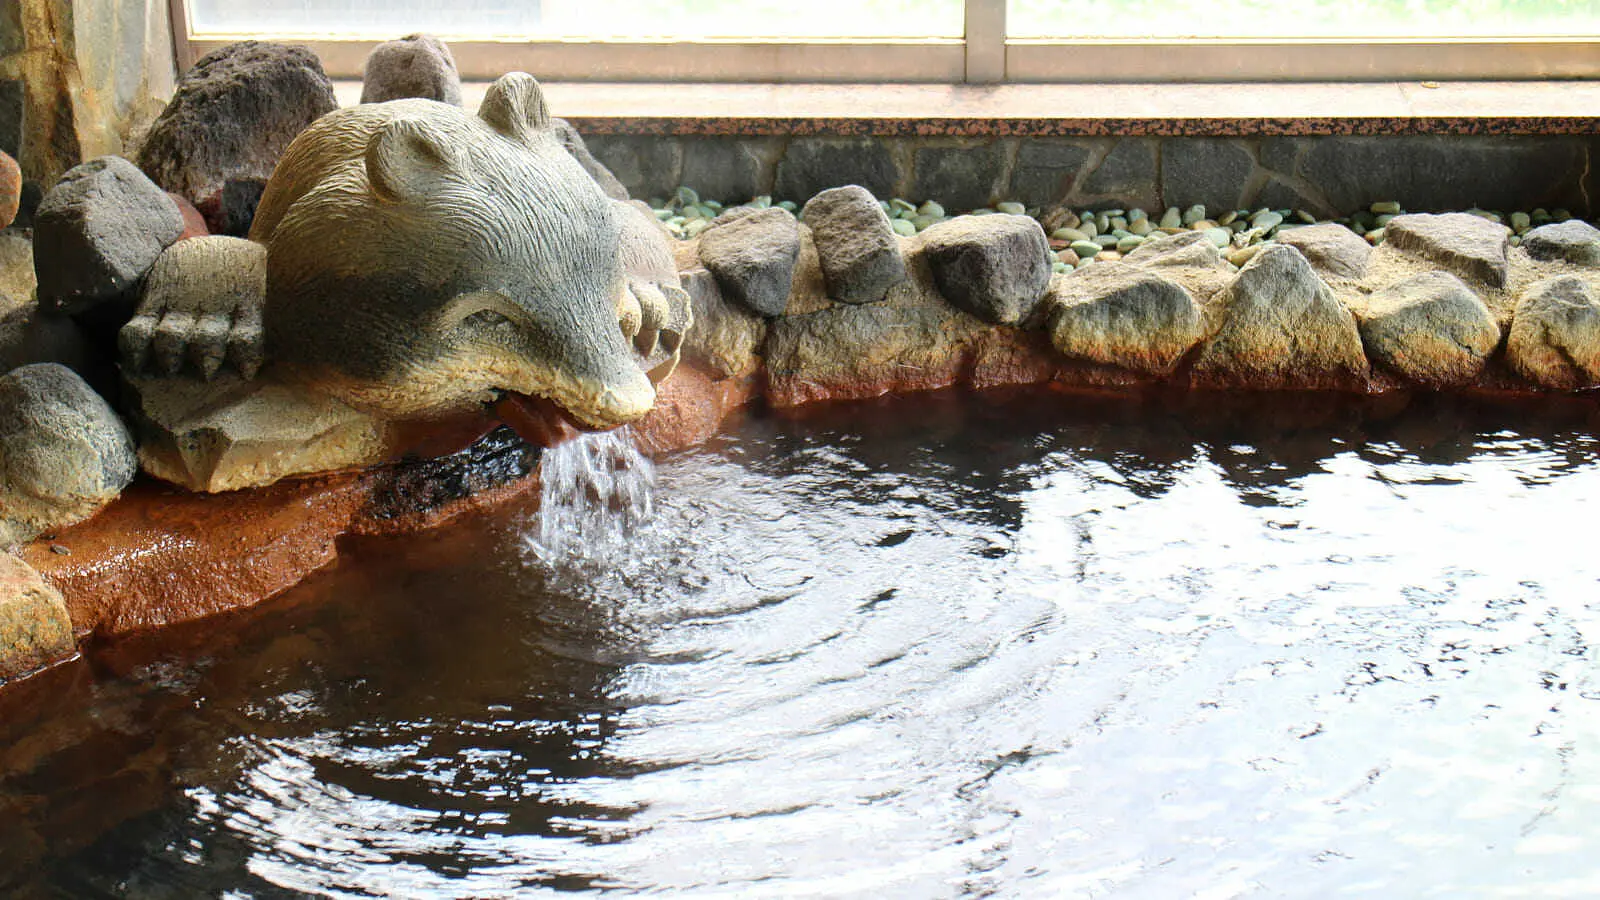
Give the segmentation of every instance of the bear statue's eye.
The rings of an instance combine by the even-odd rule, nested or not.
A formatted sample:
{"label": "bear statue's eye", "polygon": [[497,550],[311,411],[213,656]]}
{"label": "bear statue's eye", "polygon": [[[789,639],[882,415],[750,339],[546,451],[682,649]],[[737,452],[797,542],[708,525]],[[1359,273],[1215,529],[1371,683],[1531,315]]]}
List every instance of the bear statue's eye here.
{"label": "bear statue's eye", "polygon": [[530,314],[503,294],[493,291],[481,291],[460,295],[454,298],[440,311],[432,326],[435,331],[441,333],[453,330],[464,324],[469,324],[479,327],[502,327],[514,332],[533,325]]}

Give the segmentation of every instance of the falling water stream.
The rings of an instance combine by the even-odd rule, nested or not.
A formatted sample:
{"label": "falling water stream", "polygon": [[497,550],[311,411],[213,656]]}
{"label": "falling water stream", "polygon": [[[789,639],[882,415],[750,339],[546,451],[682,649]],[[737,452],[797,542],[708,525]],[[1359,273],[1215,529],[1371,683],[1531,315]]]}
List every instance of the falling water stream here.
{"label": "falling water stream", "polygon": [[1103,402],[1032,391],[847,404],[749,420],[704,447],[656,460],[655,476],[622,435],[590,437],[546,455],[541,508],[511,509],[420,535],[352,545],[353,557],[259,610],[98,649],[91,660],[0,696],[0,896],[94,898],[517,898],[572,891],[705,897],[1408,898],[1595,897],[1600,875],[1600,573],[1593,525],[1600,494],[1600,417],[1588,401],[1555,407],[1428,399],[1224,398]]}
{"label": "falling water stream", "polygon": [[628,554],[641,529],[650,521],[654,506],[655,470],[652,462],[638,450],[629,427],[585,434],[544,451],[540,464],[541,494],[535,526],[526,537],[527,545],[537,559],[548,565],[569,567],[602,564]]}

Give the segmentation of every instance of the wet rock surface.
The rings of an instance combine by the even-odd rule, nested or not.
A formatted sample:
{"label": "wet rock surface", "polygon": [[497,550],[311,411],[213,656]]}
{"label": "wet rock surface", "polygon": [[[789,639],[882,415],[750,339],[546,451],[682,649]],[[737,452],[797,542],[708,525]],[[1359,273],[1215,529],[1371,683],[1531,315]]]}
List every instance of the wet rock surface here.
{"label": "wet rock surface", "polygon": [[73,371],[57,364],[41,363],[17,368],[0,377],[0,545],[28,540],[45,531],[80,521],[113,500],[132,480],[138,468],[133,440],[110,406]]}
{"label": "wet rock surface", "polygon": [[461,82],[452,53],[444,42],[430,34],[412,34],[396,40],[380,43],[366,59],[360,103],[372,103],[405,98],[422,98],[461,106]]}
{"label": "wet rock surface", "polygon": [[1469,384],[1478,377],[1500,341],[1500,330],[1484,302],[1456,277],[1446,272],[1430,272],[1407,279],[1374,294],[1358,321],[1365,348],[1374,363],[1412,383],[1435,387],[1448,387]]}
{"label": "wet rock surface", "polygon": [[782,314],[786,308],[801,247],[800,228],[791,212],[778,208],[769,208],[717,221],[702,234],[698,247],[699,259],[717,280],[724,296],[763,316],[774,317]]}
{"label": "wet rock surface", "polygon": [[880,301],[892,286],[906,278],[905,262],[887,215],[870,192],[858,185],[824,190],[806,203],[801,217],[811,230],[830,297],[840,302],[857,304]]}
{"label": "wet rock surface", "polygon": [[993,324],[1016,324],[1028,316],[1046,289],[1051,276],[1049,245],[1040,223],[1026,216],[993,215],[985,216],[963,216],[929,227],[922,235],[920,248],[941,294],[955,306]]}
{"label": "wet rock surface", "polygon": [[0,316],[0,374],[32,363],[56,363],[71,369],[88,379],[98,380],[103,373],[93,351],[80,328],[70,317],[46,314],[31,300]]}
{"label": "wet rock surface", "polygon": [[35,221],[33,258],[41,304],[50,311],[77,315],[103,305],[131,310],[140,281],[162,251],[176,241],[185,227],[180,212],[169,196],[127,160],[117,157],[102,157],[70,169],[42,201]]}
{"label": "wet rock surface", "polygon": [[1600,230],[1584,221],[1576,219],[1561,223],[1544,225],[1530,230],[1523,239],[1522,245],[1532,259],[1544,261],[1556,260],[1587,267],[1600,267]]}
{"label": "wet rock surface", "polygon": [[16,678],[72,656],[77,651],[67,610],[60,592],[43,579],[34,569],[15,556],[0,549],[0,682]]}
{"label": "wet rock surface", "polygon": [[1479,282],[1498,289],[1507,285],[1509,230],[1497,223],[1466,213],[1400,215],[1389,222],[1385,229],[1385,241],[1395,249],[1420,256],[1432,263],[1443,267],[1469,282]]}
{"label": "wet rock surface", "polygon": [[1042,306],[1044,326],[1054,347],[1065,356],[1157,376],[1169,375],[1204,335],[1202,313],[1192,297],[1177,284],[1156,274],[1125,263],[1107,263],[1053,278]]}
{"label": "wet rock surface", "polygon": [[1517,302],[1506,346],[1507,361],[1516,372],[1539,386],[1554,390],[1568,390],[1600,384],[1600,286],[1595,279],[1566,275],[1544,280],[1529,286]]}
{"label": "wet rock surface", "polygon": [[1206,343],[1194,365],[1196,381],[1204,385],[1262,388],[1339,389],[1359,386],[1367,377],[1368,367],[1354,317],[1317,276],[1298,249],[1271,245],[1260,251],[1212,301],[1206,312],[1217,323],[1215,335]]}
{"label": "wet rock surface", "polygon": [[314,120],[337,107],[332,84],[318,59],[308,48],[258,41],[242,41],[206,54],[181,78],[170,103],[151,127],[138,156],[139,167],[164,189],[187,196],[205,215],[213,233],[237,233],[226,222],[223,188],[229,179],[266,181],[290,142]]}

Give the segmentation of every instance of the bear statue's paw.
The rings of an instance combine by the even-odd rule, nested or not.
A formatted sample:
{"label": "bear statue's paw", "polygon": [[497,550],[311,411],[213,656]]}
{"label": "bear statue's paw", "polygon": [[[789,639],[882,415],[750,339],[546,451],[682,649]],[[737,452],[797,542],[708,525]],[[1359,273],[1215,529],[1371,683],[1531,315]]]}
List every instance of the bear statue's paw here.
{"label": "bear statue's paw", "polygon": [[208,382],[226,366],[247,379],[253,378],[264,361],[262,311],[265,288],[265,248],[248,240],[210,235],[177,243],[162,254],[148,276],[137,311],[119,334],[119,351],[125,375],[196,376]]}
{"label": "bear statue's paw", "polygon": [[641,368],[645,370],[652,383],[658,384],[671,374],[679,359],[682,343],[692,322],[690,296],[678,285],[630,279],[619,313],[619,325],[639,356]]}

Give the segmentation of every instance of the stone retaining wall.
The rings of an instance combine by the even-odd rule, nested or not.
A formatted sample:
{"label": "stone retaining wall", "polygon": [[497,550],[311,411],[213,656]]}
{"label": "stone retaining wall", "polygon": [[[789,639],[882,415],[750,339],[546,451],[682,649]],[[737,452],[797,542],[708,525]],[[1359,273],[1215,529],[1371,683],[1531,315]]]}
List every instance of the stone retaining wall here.
{"label": "stone retaining wall", "polygon": [[1244,137],[1106,137],[709,136],[595,134],[585,137],[590,149],[637,198],[670,197],[678,185],[689,185],[705,196],[736,202],[762,195],[802,202],[822,190],[842,184],[859,184],[881,197],[936,200],[955,212],[1009,200],[1032,206],[1167,208],[1202,204],[1214,209],[1299,208],[1321,217],[1345,215],[1381,200],[1397,201],[1409,210],[1438,212],[1476,207],[1494,209],[1565,208],[1582,217],[1600,211],[1600,138],[1593,135],[1347,135]]}

